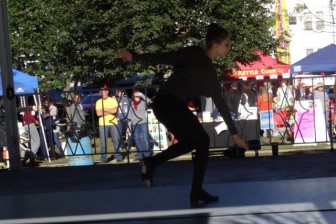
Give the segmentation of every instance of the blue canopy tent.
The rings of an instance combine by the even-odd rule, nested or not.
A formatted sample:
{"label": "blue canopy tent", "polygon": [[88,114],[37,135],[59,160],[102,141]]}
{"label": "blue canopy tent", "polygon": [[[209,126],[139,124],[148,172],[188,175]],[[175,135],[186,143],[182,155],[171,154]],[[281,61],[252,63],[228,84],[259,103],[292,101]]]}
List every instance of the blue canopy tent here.
{"label": "blue canopy tent", "polygon": [[295,63],[291,65],[291,73],[306,73],[332,72],[336,72],[336,46],[335,44],[331,44],[311,54]]}
{"label": "blue canopy tent", "polygon": [[[14,88],[15,94],[32,94],[37,87],[38,89],[38,81],[37,77],[35,77],[20,71],[15,69],[13,69]],[[0,96],[4,95],[3,94],[2,83],[2,78],[0,78]]]}

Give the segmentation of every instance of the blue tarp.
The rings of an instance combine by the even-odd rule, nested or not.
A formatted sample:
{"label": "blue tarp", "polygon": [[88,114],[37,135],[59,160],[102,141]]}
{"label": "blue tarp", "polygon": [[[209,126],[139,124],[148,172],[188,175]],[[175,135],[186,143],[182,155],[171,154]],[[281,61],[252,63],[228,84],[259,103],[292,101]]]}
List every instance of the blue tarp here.
{"label": "blue tarp", "polygon": [[335,44],[331,44],[311,54],[295,63],[291,65],[291,73],[303,73],[308,72],[306,73],[323,72],[336,72],[336,46]]}
{"label": "blue tarp", "polygon": [[[14,88],[15,94],[29,94],[34,93],[34,91],[37,87],[38,89],[38,81],[37,77],[35,77],[20,71],[15,69],[13,69]],[[4,95],[3,94],[2,83],[2,78],[0,78],[0,96]]]}

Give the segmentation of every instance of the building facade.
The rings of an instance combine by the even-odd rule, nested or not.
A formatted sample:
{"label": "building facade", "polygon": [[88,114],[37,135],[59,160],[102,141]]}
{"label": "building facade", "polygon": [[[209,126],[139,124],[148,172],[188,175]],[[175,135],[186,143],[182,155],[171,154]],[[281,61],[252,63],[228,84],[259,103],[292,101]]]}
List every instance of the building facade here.
{"label": "building facade", "polygon": [[288,24],[289,22],[288,30],[290,37],[290,46],[289,44],[291,64],[292,64],[298,61],[312,53],[332,43],[335,44],[336,34],[335,18],[336,16],[336,0],[287,0]]}

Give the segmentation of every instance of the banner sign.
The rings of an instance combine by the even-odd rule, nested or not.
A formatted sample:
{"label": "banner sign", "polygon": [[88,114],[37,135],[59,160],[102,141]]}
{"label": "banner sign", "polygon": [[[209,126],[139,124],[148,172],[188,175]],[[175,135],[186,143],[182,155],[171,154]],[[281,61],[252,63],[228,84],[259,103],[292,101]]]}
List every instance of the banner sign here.
{"label": "banner sign", "polygon": [[301,75],[293,74],[293,82],[294,86],[299,85],[297,84],[302,83],[306,86],[313,86],[320,82],[324,84],[326,86],[331,86],[335,85],[336,80],[335,77],[336,77],[335,74],[334,74],[330,76],[309,75]]}
{"label": "banner sign", "polygon": [[269,111],[260,111],[260,129],[272,129],[274,128],[274,124],[273,111],[271,110],[267,110]]}
{"label": "banner sign", "polygon": [[303,101],[296,101],[294,107],[296,111],[296,120],[294,128],[294,135],[295,143],[312,143],[316,142],[329,141],[329,137],[327,133],[326,121],[320,100],[305,100]]}
{"label": "banner sign", "polygon": [[148,129],[149,129],[151,145],[153,145],[153,150],[155,151],[159,151],[164,150],[169,147],[168,146],[167,131],[164,125],[158,122],[152,110],[148,110]]}
{"label": "banner sign", "polygon": [[249,78],[254,78],[261,75],[262,76],[270,76],[275,74],[278,75],[282,75],[288,73],[288,69],[280,68],[272,68],[270,69],[264,68],[260,69],[243,70],[239,70],[233,69],[233,76],[236,78],[246,77]]}
{"label": "banner sign", "polygon": [[289,41],[289,37],[288,35],[289,31],[288,27],[289,27],[288,15],[287,11],[286,0],[275,0],[275,16],[276,20],[275,23],[275,27],[276,37],[281,41],[277,50],[277,54],[279,55],[278,59],[282,62],[287,63],[285,64],[290,64],[290,54]]}

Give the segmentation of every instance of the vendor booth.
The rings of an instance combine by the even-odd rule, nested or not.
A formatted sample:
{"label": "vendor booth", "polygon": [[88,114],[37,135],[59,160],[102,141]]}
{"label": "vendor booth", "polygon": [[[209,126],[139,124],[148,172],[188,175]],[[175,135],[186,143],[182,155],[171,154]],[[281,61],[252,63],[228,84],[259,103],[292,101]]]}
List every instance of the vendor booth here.
{"label": "vendor booth", "polygon": [[293,80],[293,84],[296,86],[300,83],[304,84],[307,88],[315,85],[318,83],[322,83],[326,86],[331,86],[335,85],[336,62],[335,58],[336,58],[336,44],[331,44],[311,54],[295,63],[291,65],[291,72]]}
{"label": "vendor booth", "polygon": [[335,44],[331,44],[311,54],[295,63],[291,65],[291,73],[320,73],[318,74],[323,73],[329,72],[334,73],[336,72],[336,46]]}
{"label": "vendor booth", "polygon": [[249,78],[254,78],[258,80],[264,79],[266,77],[272,79],[276,79],[281,77],[285,78],[289,78],[289,75],[290,65],[284,63],[268,55],[265,55],[261,52],[259,51],[256,53],[260,60],[251,62],[250,64],[244,65],[240,62],[236,62],[239,68],[240,69],[233,69],[233,77],[237,79],[247,80]]}
{"label": "vendor booth", "polygon": [[[296,86],[301,85],[308,87],[314,87],[316,84],[321,83],[325,86],[335,86],[336,59],[336,44],[331,44],[313,53],[291,65],[291,70],[293,81]],[[329,141],[329,131],[332,130],[328,128],[333,127],[334,119],[325,118],[323,109],[321,107],[322,101],[308,99],[306,100],[301,100],[298,104],[296,101],[295,107],[298,112],[295,124],[295,143],[303,143],[312,142]],[[332,105],[327,109],[330,117],[334,118],[334,111]],[[329,97],[333,95],[332,93]]]}

